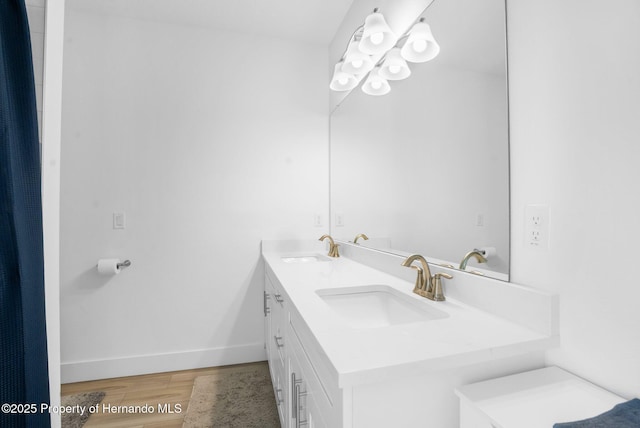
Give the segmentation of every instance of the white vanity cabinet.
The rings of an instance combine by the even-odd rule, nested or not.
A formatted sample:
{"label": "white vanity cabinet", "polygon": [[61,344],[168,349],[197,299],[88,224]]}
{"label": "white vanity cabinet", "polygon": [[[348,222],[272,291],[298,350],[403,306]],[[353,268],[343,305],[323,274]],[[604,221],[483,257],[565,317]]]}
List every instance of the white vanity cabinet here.
{"label": "white vanity cabinet", "polygon": [[511,365],[514,361],[475,365],[442,371],[414,373],[395,379],[383,381],[373,381],[340,387],[332,365],[297,309],[288,299],[283,287],[267,266],[265,275],[267,311],[266,318],[266,349],[282,426],[288,428],[312,427],[341,428],[375,428],[429,426],[447,428],[457,426],[457,420],[452,423],[451,416],[457,419],[458,410],[453,392],[455,387],[465,383],[471,374],[483,370],[488,374],[499,373],[503,364]]}
{"label": "white vanity cabinet", "polygon": [[[287,421],[286,417],[289,401],[287,375],[287,340],[286,336],[288,320],[288,314],[286,308],[285,298],[280,286],[269,279],[269,275],[265,275],[264,305],[266,350],[268,357],[268,362],[276,400],[281,421]],[[282,427],[287,427],[286,423],[282,423]]]}
{"label": "white vanity cabinet", "polygon": [[462,385],[521,371],[539,368],[544,364],[544,350],[554,343],[554,339],[461,304],[446,302],[436,306],[447,312],[447,317],[431,321],[370,328],[350,325],[343,316],[333,311],[316,291],[330,289],[341,290],[347,285],[386,284],[390,288],[410,292],[412,284],[344,258],[328,261],[312,260],[309,252],[299,253],[306,263],[292,263],[290,253],[268,253],[265,257],[265,327],[266,349],[282,427],[356,428],[420,427],[459,428],[459,402],[453,390]]}
{"label": "white vanity cabinet", "polygon": [[298,428],[302,427],[333,428],[338,426],[329,422],[333,420],[335,415],[333,407],[299,338],[302,329],[292,324],[289,303],[280,283],[266,269],[265,280],[264,302],[266,351],[282,428]]}

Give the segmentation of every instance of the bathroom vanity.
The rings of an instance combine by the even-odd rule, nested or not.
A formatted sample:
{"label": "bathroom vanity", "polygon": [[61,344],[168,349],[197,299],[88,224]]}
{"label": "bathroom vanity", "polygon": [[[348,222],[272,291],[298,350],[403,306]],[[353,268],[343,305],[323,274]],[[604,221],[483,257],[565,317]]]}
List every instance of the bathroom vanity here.
{"label": "bathroom vanity", "polygon": [[[328,258],[323,244],[301,241],[263,241],[263,256],[265,263],[264,305],[266,348],[282,427],[411,427],[416,426],[457,427],[459,409],[454,390],[461,385],[544,366],[543,352],[557,344],[555,328],[556,306],[555,296],[489,279],[459,273],[446,286],[451,289],[469,287],[464,281],[475,281],[468,299],[474,306],[460,298],[460,289],[442,302],[433,302],[412,293],[415,270],[399,267],[397,276],[374,268],[363,261],[379,264],[382,256],[390,266],[399,266],[401,260],[396,256],[354,246],[344,249],[348,256]],[[521,294],[511,302],[494,298],[502,287],[513,287],[505,295]],[[484,308],[477,290],[487,286],[487,302]],[[527,309],[519,310],[518,305],[526,305]]]}

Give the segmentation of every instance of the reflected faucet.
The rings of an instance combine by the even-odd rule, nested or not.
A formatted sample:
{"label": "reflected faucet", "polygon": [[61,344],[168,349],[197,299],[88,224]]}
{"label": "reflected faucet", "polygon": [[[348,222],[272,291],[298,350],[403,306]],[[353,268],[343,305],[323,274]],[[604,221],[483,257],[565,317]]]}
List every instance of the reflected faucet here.
{"label": "reflected faucet", "polygon": [[[418,271],[415,286],[413,292],[423,297],[436,301],[444,301],[445,297],[442,288],[441,278],[453,279],[453,276],[445,273],[437,273],[432,276],[426,259],[422,256],[414,253],[402,262],[402,266],[409,267]],[[414,266],[411,264],[415,261],[419,261],[422,266]]]}
{"label": "reflected faucet", "polygon": [[466,254],[460,263],[459,268],[461,270],[465,270],[468,262],[471,257],[474,257],[478,263],[486,263],[487,261],[482,251],[477,249],[474,249]]}
{"label": "reflected faucet", "polygon": [[324,239],[329,239],[329,251],[328,255],[329,257],[333,257],[335,258],[340,257],[339,253],[338,246],[330,235],[326,234],[319,238],[319,241],[324,241]]}
{"label": "reflected faucet", "polygon": [[356,236],[353,242],[355,244],[356,244],[358,239],[361,238],[365,240],[366,240],[370,239],[364,234],[363,233],[356,235]]}

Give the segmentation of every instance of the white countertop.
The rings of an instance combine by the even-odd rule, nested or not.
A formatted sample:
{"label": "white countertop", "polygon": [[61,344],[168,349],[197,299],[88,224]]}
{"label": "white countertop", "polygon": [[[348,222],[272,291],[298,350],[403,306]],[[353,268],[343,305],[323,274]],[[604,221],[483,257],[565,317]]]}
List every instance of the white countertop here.
{"label": "white countertop", "polygon": [[[321,254],[316,251],[303,251],[291,252],[263,249],[264,259],[284,289],[289,301],[304,320],[333,367],[335,376],[340,387],[439,370],[548,349],[558,344],[557,337],[542,334],[448,298],[446,302],[434,302],[412,293],[414,284],[343,257],[326,261],[303,263],[286,263],[281,260],[283,256]],[[353,328],[334,312],[315,291],[322,289],[349,287],[365,285],[387,285],[425,305],[430,305],[448,314],[447,318],[379,328]]]}

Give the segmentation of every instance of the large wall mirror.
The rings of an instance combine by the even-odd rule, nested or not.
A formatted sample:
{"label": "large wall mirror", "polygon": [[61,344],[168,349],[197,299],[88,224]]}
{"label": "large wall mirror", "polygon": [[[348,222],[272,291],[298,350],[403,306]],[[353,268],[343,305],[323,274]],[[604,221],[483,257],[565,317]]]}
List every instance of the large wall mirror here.
{"label": "large wall mirror", "polygon": [[331,114],[331,192],[332,236],[345,241],[353,241],[357,234],[364,233],[370,240],[359,240],[358,244],[398,254],[420,253],[430,261],[459,267],[465,255],[478,248],[487,254],[486,262],[479,263],[473,256],[465,267],[467,271],[508,280],[509,265],[509,162],[505,8],[505,0],[435,0],[423,14],[441,48],[440,54],[434,60],[420,64],[410,64],[412,75],[406,80],[391,82],[391,93],[378,97],[366,95],[357,86]]}

